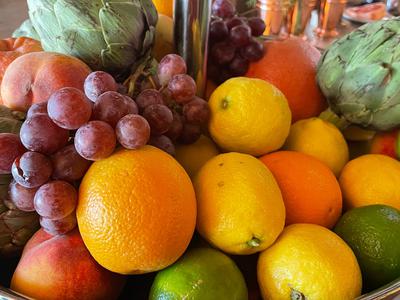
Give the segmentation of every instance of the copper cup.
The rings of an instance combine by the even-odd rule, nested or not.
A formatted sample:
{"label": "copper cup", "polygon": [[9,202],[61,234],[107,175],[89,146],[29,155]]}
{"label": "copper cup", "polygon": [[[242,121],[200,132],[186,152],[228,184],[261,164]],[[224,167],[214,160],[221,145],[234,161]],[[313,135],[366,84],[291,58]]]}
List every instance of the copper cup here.
{"label": "copper cup", "polygon": [[315,9],[317,4],[317,0],[296,0],[291,2],[288,11],[287,15],[286,28],[287,33],[292,35],[299,36],[303,36],[306,28],[311,18],[311,12]]}
{"label": "copper cup", "polygon": [[282,30],[285,26],[286,19],[289,6],[289,0],[259,0],[257,3],[257,8],[259,12],[260,16],[264,21],[266,25],[266,30],[264,31],[264,35],[269,36],[278,36],[282,34],[284,30]]}
{"label": "copper cup", "polygon": [[346,6],[347,0],[321,0],[319,14],[318,26],[315,31],[318,36],[323,38],[328,37],[334,37],[338,35],[338,28],[341,22],[342,17],[345,6]]}

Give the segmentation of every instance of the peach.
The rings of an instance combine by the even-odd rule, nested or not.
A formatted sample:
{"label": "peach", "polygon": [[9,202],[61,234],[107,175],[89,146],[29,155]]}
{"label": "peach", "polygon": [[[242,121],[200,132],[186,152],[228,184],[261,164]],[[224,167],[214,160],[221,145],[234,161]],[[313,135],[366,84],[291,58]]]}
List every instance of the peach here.
{"label": "peach", "polygon": [[381,132],[376,134],[371,143],[370,153],[377,154],[381,154],[389,156],[396,159],[400,159],[400,130],[398,129],[388,132]]}
{"label": "peach", "polygon": [[[40,42],[26,37],[20,37],[16,38],[9,38],[0,40],[0,84],[1,84],[4,74],[7,68],[11,63],[13,61],[18,57],[26,53],[30,52],[34,52],[43,51]],[[0,104],[2,104],[1,93],[0,95]]]}
{"label": "peach", "polygon": [[121,275],[110,272],[99,265],[92,257],[86,248],[77,229],[65,235],[53,236],[48,234],[41,228],[29,241],[25,247],[20,261],[14,273],[11,284],[11,289],[26,296],[37,299],[117,299],[121,292],[125,283],[126,278]]}
{"label": "peach", "polygon": [[32,52],[23,55],[14,60],[6,69],[1,86],[1,94],[4,105],[14,110],[27,111],[31,105],[35,103],[46,102],[52,93],[64,87],[74,87],[83,90],[83,85],[86,78],[91,71],[89,67],[83,62],[78,59],[71,56],[49,52]]}

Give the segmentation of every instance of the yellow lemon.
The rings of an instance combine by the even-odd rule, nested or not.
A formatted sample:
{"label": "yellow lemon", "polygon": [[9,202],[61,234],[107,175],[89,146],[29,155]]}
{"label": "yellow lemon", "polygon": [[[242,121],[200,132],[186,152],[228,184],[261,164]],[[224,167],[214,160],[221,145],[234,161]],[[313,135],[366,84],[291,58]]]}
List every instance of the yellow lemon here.
{"label": "yellow lemon", "polygon": [[153,0],[153,2],[159,14],[163,14],[169,16],[169,17],[173,17],[173,0]]}
{"label": "yellow lemon", "polygon": [[177,160],[184,168],[191,178],[193,177],[202,166],[210,159],[220,153],[213,141],[206,136],[202,135],[195,143],[188,145],[176,145],[176,153],[175,157]]}
{"label": "yellow lemon", "polygon": [[359,157],[349,162],[342,171],[339,181],[343,193],[345,208],[351,208],[375,204],[385,204],[400,209],[400,162],[386,155],[374,154],[367,154]]}
{"label": "yellow lemon", "polygon": [[154,47],[153,45],[152,53],[153,57],[159,61],[168,54],[174,53],[175,51],[173,37],[173,19],[170,17],[165,15],[159,14],[156,29]]}
{"label": "yellow lemon", "polygon": [[236,77],[229,80],[220,85],[213,93],[209,101],[209,106],[211,111],[211,115],[209,125],[209,131],[214,141],[222,148],[228,151],[232,151],[256,155],[262,155],[278,149],[282,146],[289,132],[291,121],[291,114],[287,100],[281,91],[271,84],[263,80],[240,77]]}
{"label": "yellow lemon", "polygon": [[285,207],[279,187],[272,174],[262,162],[250,155],[237,153],[228,153],[218,155],[207,162],[196,175],[194,182],[198,207],[197,230],[211,244],[227,253],[236,254],[249,254],[264,250],[274,242],[283,229],[285,222]]}
{"label": "yellow lemon", "polygon": [[288,150],[300,152],[310,155],[320,160],[328,166],[337,177],[339,175],[342,169],[349,159],[349,151],[347,143],[339,129],[332,124],[319,118],[311,118],[307,119],[301,120],[291,125],[290,133],[286,142],[284,148]]}
{"label": "yellow lemon", "polygon": [[331,299],[352,300],[360,295],[362,283],[360,269],[355,256],[351,249],[341,238],[331,231],[321,226],[312,224],[296,224],[286,227],[274,245],[260,254],[258,265],[258,280],[264,300],[286,300],[291,299],[326,300]]}

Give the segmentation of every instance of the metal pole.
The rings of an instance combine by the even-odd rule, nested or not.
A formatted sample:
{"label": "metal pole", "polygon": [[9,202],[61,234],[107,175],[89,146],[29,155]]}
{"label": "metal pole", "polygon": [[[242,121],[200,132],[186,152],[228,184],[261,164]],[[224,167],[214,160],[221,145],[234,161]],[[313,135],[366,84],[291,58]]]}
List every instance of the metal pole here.
{"label": "metal pole", "polygon": [[200,97],[204,97],[207,79],[208,38],[211,9],[212,0],[174,0],[174,39],[176,50],[186,61],[188,69],[188,74],[194,78],[197,84],[197,95]]}

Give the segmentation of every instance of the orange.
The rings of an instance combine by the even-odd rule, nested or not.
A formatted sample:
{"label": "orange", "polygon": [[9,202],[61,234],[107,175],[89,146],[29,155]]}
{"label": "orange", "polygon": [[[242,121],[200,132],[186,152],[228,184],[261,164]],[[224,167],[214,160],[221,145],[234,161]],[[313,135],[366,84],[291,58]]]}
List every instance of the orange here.
{"label": "orange", "polygon": [[173,17],[173,0],[153,0],[153,2],[159,14],[163,14],[169,16],[169,17]]}
{"label": "orange", "polygon": [[196,201],[193,187],[188,175],[172,156],[152,146],[146,146],[138,150],[121,150],[106,159],[93,163],[82,181],[79,192],[79,201],[77,209],[77,216],[79,228],[84,242],[90,253],[100,265],[113,272],[124,274],[138,274],[160,270],[174,263],[185,251],[192,237],[196,221]]}
{"label": "orange", "polygon": [[367,154],[356,158],[347,163],[343,169],[339,179],[340,185],[343,193],[344,203],[346,209],[376,204],[382,204],[392,206],[400,210],[400,162],[386,155],[378,154]]}
{"label": "orange", "polygon": [[265,41],[266,52],[263,58],[257,62],[251,64],[248,72],[245,76],[250,77],[263,79],[271,83],[283,92],[288,100],[292,113],[292,123],[302,119],[318,116],[326,107],[326,102],[316,83],[316,69],[320,56],[320,52],[315,48],[300,38],[294,37],[285,40]]}
{"label": "orange", "polygon": [[339,184],[335,176],[330,169],[317,159],[308,155],[301,153],[289,151],[281,151],[260,157],[261,161],[268,167],[276,179],[281,190],[286,209],[286,224],[303,223],[310,223],[320,225],[328,228],[332,228],[340,217],[342,209],[342,197]]}

